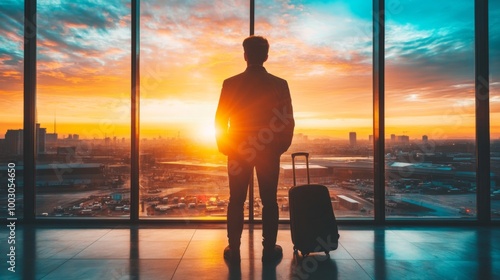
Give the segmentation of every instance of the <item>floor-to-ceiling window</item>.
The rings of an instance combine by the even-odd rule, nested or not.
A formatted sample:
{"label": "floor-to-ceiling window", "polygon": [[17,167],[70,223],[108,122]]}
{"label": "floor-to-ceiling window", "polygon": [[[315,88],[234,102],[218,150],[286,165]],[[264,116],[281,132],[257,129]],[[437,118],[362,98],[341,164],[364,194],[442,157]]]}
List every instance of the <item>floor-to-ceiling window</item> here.
{"label": "floor-to-ceiling window", "polygon": [[128,217],[130,204],[130,47],[131,43],[130,26],[130,0],[96,1],[79,1],[59,0],[57,1],[38,1],[37,8],[37,138],[36,191],[36,216],[105,217]]}
{"label": "floor-to-ceiling window", "polygon": [[9,217],[9,211],[14,211],[14,217],[18,218],[22,217],[23,198],[23,175],[22,171],[23,145],[23,66],[24,57],[23,52],[24,7],[22,2],[14,1],[2,1],[0,7],[0,103],[2,108],[0,112],[0,188],[1,191],[0,198],[0,217]]}
{"label": "floor-to-ceiling window", "polygon": [[491,155],[491,207],[492,219],[500,220],[500,183],[499,179],[500,173],[500,1],[489,1],[489,50],[490,88],[490,125]]}
{"label": "floor-to-ceiling window", "polygon": [[460,217],[464,218],[476,216],[475,136],[474,39],[474,1],[398,1],[398,5],[388,5],[386,12],[386,138],[385,142],[386,166],[386,212],[388,218],[455,218]]}
{"label": "floor-to-ceiling window", "polygon": [[223,80],[244,70],[245,66],[243,55],[242,41],[249,33],[249,1],[236,0],[232,1],[141,1],[140,28],[141,51],[140,150],[139,216],[143,218],[196,219],[225,219],[229,192],[226,168],[226,158],[218,152],[215,141],[214,126],[214,118]]}
{"label": "floor-to-ceiling window", "polygon": [[[36,216],[57,216],[130,217],[130,31],[130,0],[96,1],[58,1],[38,1],[36,145]],[[159,218],[224,218],[228,194],[226,159],[216,150],[213,132],[213,118],[223,79],[242,71],[245,66],[240,42],[250,33],[249,0],[205,2],[141,1],[141,67],[139,216]],[[388,218],[475,218],[476,212],[474,81],[474,1],[417,2],[409,1],[386,1],[386,96],[385,143],[386,165],[385,206]],[[283,156],[279,196],[281,218],[288,219],[287,190],[292,185],[289,152],[307,151],[311,153],[312,181],[328,185],[337,216],[345,218],[373,218],[372,77],[372,3],[364,1],[255,1],[255,34],[266,36],[271,42],[270,59],[265,65],[270,72],[289,80],[296,115],[296,134],[291,149]],[[0,130],[0,188],[5,189],[15,164],[18,209],[22,208],[23,101],[22,86],[23,36],[23,1],[8,0],[0,2],[0,100],[2,104]],[[493,219],[500,219],[498,184],[500,145],[498,106],[498,1],[489,1],[491,174],[491,211]],[[258,194],[254,203],[246,207],[259,219],[260,207]],[[0,203],[1,210],[9,208],[6,195]]]}
{"label": "floor-to-ceiling window", "polygon": [[[305,151],[310,153],[311,182],[325,184],[329,189],[332,202],[337,217],[347,218],[373,218],[373,165],[372,130],[372,6],[370,1],[256,1],[255,22],[255,34],[267,37],[270,42],[269,60],[264,65],[268,71],[287,80],[290,88],[296,123],[294,139],[288,152],[282,156],[282,171],[278,194],[281,218],[288,218],[288,189],[293,185],[290,152]],[[297,184],[306,184],[305,173],[302,165],[297,173]]]}

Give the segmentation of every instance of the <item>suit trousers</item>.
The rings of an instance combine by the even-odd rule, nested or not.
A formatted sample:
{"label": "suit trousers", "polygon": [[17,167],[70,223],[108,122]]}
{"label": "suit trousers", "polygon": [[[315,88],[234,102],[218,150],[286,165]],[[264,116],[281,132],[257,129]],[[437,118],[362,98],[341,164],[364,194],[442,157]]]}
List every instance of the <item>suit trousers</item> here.
{"label": "suit trousers", "polygon": [[[279,218],[279,210],[277,202],[277,189],[280,167],[280,154],[264,153],[258,155],[251,160],[244,157],[234,156],[228,155],[228,173],[230,192],[230,196],[227,213],[227,233],[229,244],[232,248],[239,248],[244,221],[244,205],[251,176],[255,167],[259,188],[259,192],[263,207],[262,212],[263,234],[262,232],[264,248],[273,248],[276,243]],[[253,205],[248,206],[253,208]]]}

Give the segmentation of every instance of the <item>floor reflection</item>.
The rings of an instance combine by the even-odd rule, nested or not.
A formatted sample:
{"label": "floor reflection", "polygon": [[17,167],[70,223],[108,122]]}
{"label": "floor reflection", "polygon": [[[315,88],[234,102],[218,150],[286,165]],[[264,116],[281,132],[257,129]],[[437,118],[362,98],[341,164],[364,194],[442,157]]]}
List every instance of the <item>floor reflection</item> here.
{"label": "floor reflection", "polygon": [[[283,248],[283,258],[279,264],[269,266],[262,263],[261,226],[246,226],[242,236],[241,266],[227,266],[223,259],[223,251],[227,243],[226,231],[224,227],[193,226],[188,228],[176,228],[172,226],[157,228],[136,226],[113,228],[74,228],[61,226],[57,227],[47,227],[19,226],[16,230],[16,273],[7,273],[7,264],[0,273],[1,279],[148,279],[321,279],[500,279],[500,227],[342,227],[338,249],[329,253],[313,253],[305,257],[294,253],[288,225],[281,225],[278,235],[278,242]],[[0,250],[6,254],[10,248],[8,242],[9,232],[3,228],[0,232]]]}
{"label": "floor reflection", "polygon": [[312,253],[305,257],[302,256],[298,253],[294,253],[292,261],[290,267],[290,279],[338,279],[338,274],[337,265],[335,260],[331,258],[330,254],[334,254],[336,252],[330,252],[328,255],[324,253]]}

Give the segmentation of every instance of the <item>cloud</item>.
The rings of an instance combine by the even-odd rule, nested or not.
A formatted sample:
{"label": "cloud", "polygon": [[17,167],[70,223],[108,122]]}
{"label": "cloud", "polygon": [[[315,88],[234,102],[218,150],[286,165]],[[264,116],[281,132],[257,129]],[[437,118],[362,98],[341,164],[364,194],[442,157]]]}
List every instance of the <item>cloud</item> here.
{"label": "cloud", "polygon": [[[474,26],[471,18],[452,21],[444,20],[452,18],[449,14],[438,21],[431,14],[425,18],[416,18],[413,10],[404,10],[409,16],[400,15],[387,23],[386,44],[386,100],[387,116],[391,118],[398,116],[439,116],[451,109],[459,110],[451,115],[472,115],[474,106],[470,102],[462,103],[454,103],[458,100],[468,100],[474,97]],[[455,15],[462,14],[460,9],[454,7]],[[418,118],[422,121],[429,122],[432,118]],[[430,21],[438,25],[433,25],[428,22]],[[413,96],[419,99],[410,98]]]}
{"label": "cloud", "polygon": [[202,100],[217,99],[223,79],[235,74],[244,70],[244,63],[241,42],[248,34],[249,17],[248,12],[248,1],[188,1],[180,3],[174,2],[167,5],[160,1],[145,2],[142,8],[141,23],[141,55],[142,79],[147,81],[147,98],[162,98],[175,96],[189,99],[193,95]]}
{"label": "cloud", "polygon": [[122,17],[130,13],[130,1],[126,0],[83,0],[78,2],[68,1],[49,1],[44,4],[43,0],[37,7],[38,20],[49,20],[63,22],[63,25],[84,26],[95,28],[100,30],[105,33],[109,30],[115,28],[119,23]]}
{"label": "cloud", "polygon": [[[307,126],[317,120],[319,124],[331,125],[340,120],[350,120],[356,124],[371,122],[372,96],[372,72],[371,3],[363,0],[343,1],[275,1],[257,1],[255,32],[269,38],[271,44],[270,57],[265,66],[270,72],[288,79],[297,114],[316,111],[316,115],[305,118]],[[141,1],[141,92],[144,105],[151,109],[163,110],[148,100],[181,100],[181,103],[157,103],[207,111],[203,114],[210,115],[218,96],[223,79],[242,71],[244,67],[241,42],[249,33],[249,0],[193,1],[189,0],[157,1]],[[415,1],[406,1],[399,5],[387,4],[386,80],[388,117],[432,115],[451,107],[469,114],[470,98],[473,94],[474,36],[473,15],[470,1],[465,4],[451,1],[430,5]],[[84,0],[80,1],[38,0],[38,86],[40,101],[70,108],[69,114],[81,110],[77,115],[102,116],[106,112],[94,111],[91,105],[68,104],[75,95],[84,99],[109,98],[118,94],[130,94],[130,0]],[[2,86],[1,101],[10,98],[18,100],[22,89],[23,42],[22,37],[23,8],[22,1],[5,0],[0,2],[0,82]],[[492,81],[500,81],[500,32],[496,32],[500,26],[498,0],[490,3],[490,65]],[[498,96],[499,86],[495,83],[490,88]],[[145,114],[143,121],[153,120],[154,115]],[[467,101],[459,104],[451,102],[458,99]],[[427,122],[433,118],[421,118]]]}
{"label": "cloud", "polygon": [[438,27],[431,29],[421,29],[417,26],[408,23],[404,24],[390,23],[387,27],[386,41],[387,39],[386,47],[387,63],[388,67],[399,66],[411,69],[417,69],[429,76],[447,77],[447,79],[466,79],[471,78],[471,70],[474,64],[474,51],[473,47],[474,39],[473,25],[469,28]]}
{"label": "cloud", "polygon": [[[20,75],[22,70],[23,52],[23,18],[24,18],[22,2],[5,0],[0,3],[0,82],[3,87],[16,80]],[[18,72],[14,76],[12,72]]]}
{"label": "cloud", "polygon": [[130,14],[130,8],[125,4],[129,1],[116,0],[112,1],[98,1],[89,0],[85,1],[71,2],[63,5],[39,5],[37,13],[38,37],[38,41],[42,48],[57,52],[65,52],[69,54],[73,52],[84,52],[95,53],[105,50],[110,47],[116,47],[120,45],[110,44],[109,40],[117,37],[116,33],[125,28],[128,34],[130,28],[126,26],[122,26],[124,19],[128,19]]}
{"label": "cloud", "polygon": [[22,128],[23,110],[23,83],[22,79],[23,59],[23,28],[24,10],[23,1],[9,0],[0,1],[0,96],[1,112],[0,117],[2,124],[0,128],[0,135],[4,134],[5,130]]}
{"label": "cloud", "polygon": [[[489,45],[490,67],[490,71],[493,81],[500,82],[500,1],[489,1],[490,8],[489,20]],[[500,93],[500,86],[497,85],[496,87],[492,87],[498,95]]]}
{"label": "cloud", "polygon": [[[88,91],[94,94],[114,94],[115,90],[107,93],[104,89],[110,88],[109,82],[117,84],[121,80],[130,79],[130,46],[131,42],[130,27],[130,12],[129,1],[121,0],[105,1],[87,0],[77,2],[55,1],[43,1],[38,5],[37,18],[38,29],[37,40],[38,46],[37,51],[38,85],[44,94],[46,89],[50,90],[51,94],[59,94],[69,87],[79,86],[76,88],[72,88],[71,91]],[[101,91],[88,90],[93,87],[102,89]],[[48,89],[53,86],[53,90]]]}

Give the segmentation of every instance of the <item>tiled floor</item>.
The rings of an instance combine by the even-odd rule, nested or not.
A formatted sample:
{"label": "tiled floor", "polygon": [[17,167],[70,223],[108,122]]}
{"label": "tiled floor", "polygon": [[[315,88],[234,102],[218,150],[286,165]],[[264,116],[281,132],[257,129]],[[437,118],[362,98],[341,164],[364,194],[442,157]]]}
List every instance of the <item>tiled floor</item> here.
{"label": "tiled floor", "polygon": [[312,254],[305,258],[294,256],[288,225],[281,225],[277,242],[284,248],[284,258],[277,266],[263,267],[261,260],[261,230],[259,226],[247,226],[244,232],[241,250],[242,260],[240,268],[232,268],[226,265],[222,257],[223,250],[226,245],[226,234],[224,225],[208,225],[175,226],[171,225],[165,228],[148,226],[134,227],[86,228],[63,228],[59,227],[15,228],[15,272],[8,271],[7,255],[10,251],[8,240],[9,232],[4,228],[0,230],[0,248],[1,262],[0,279],[194,279],[387,279],[500,279],[500,228],[464,227],[340,227],[340,247],[328,257],[323,253]]}

